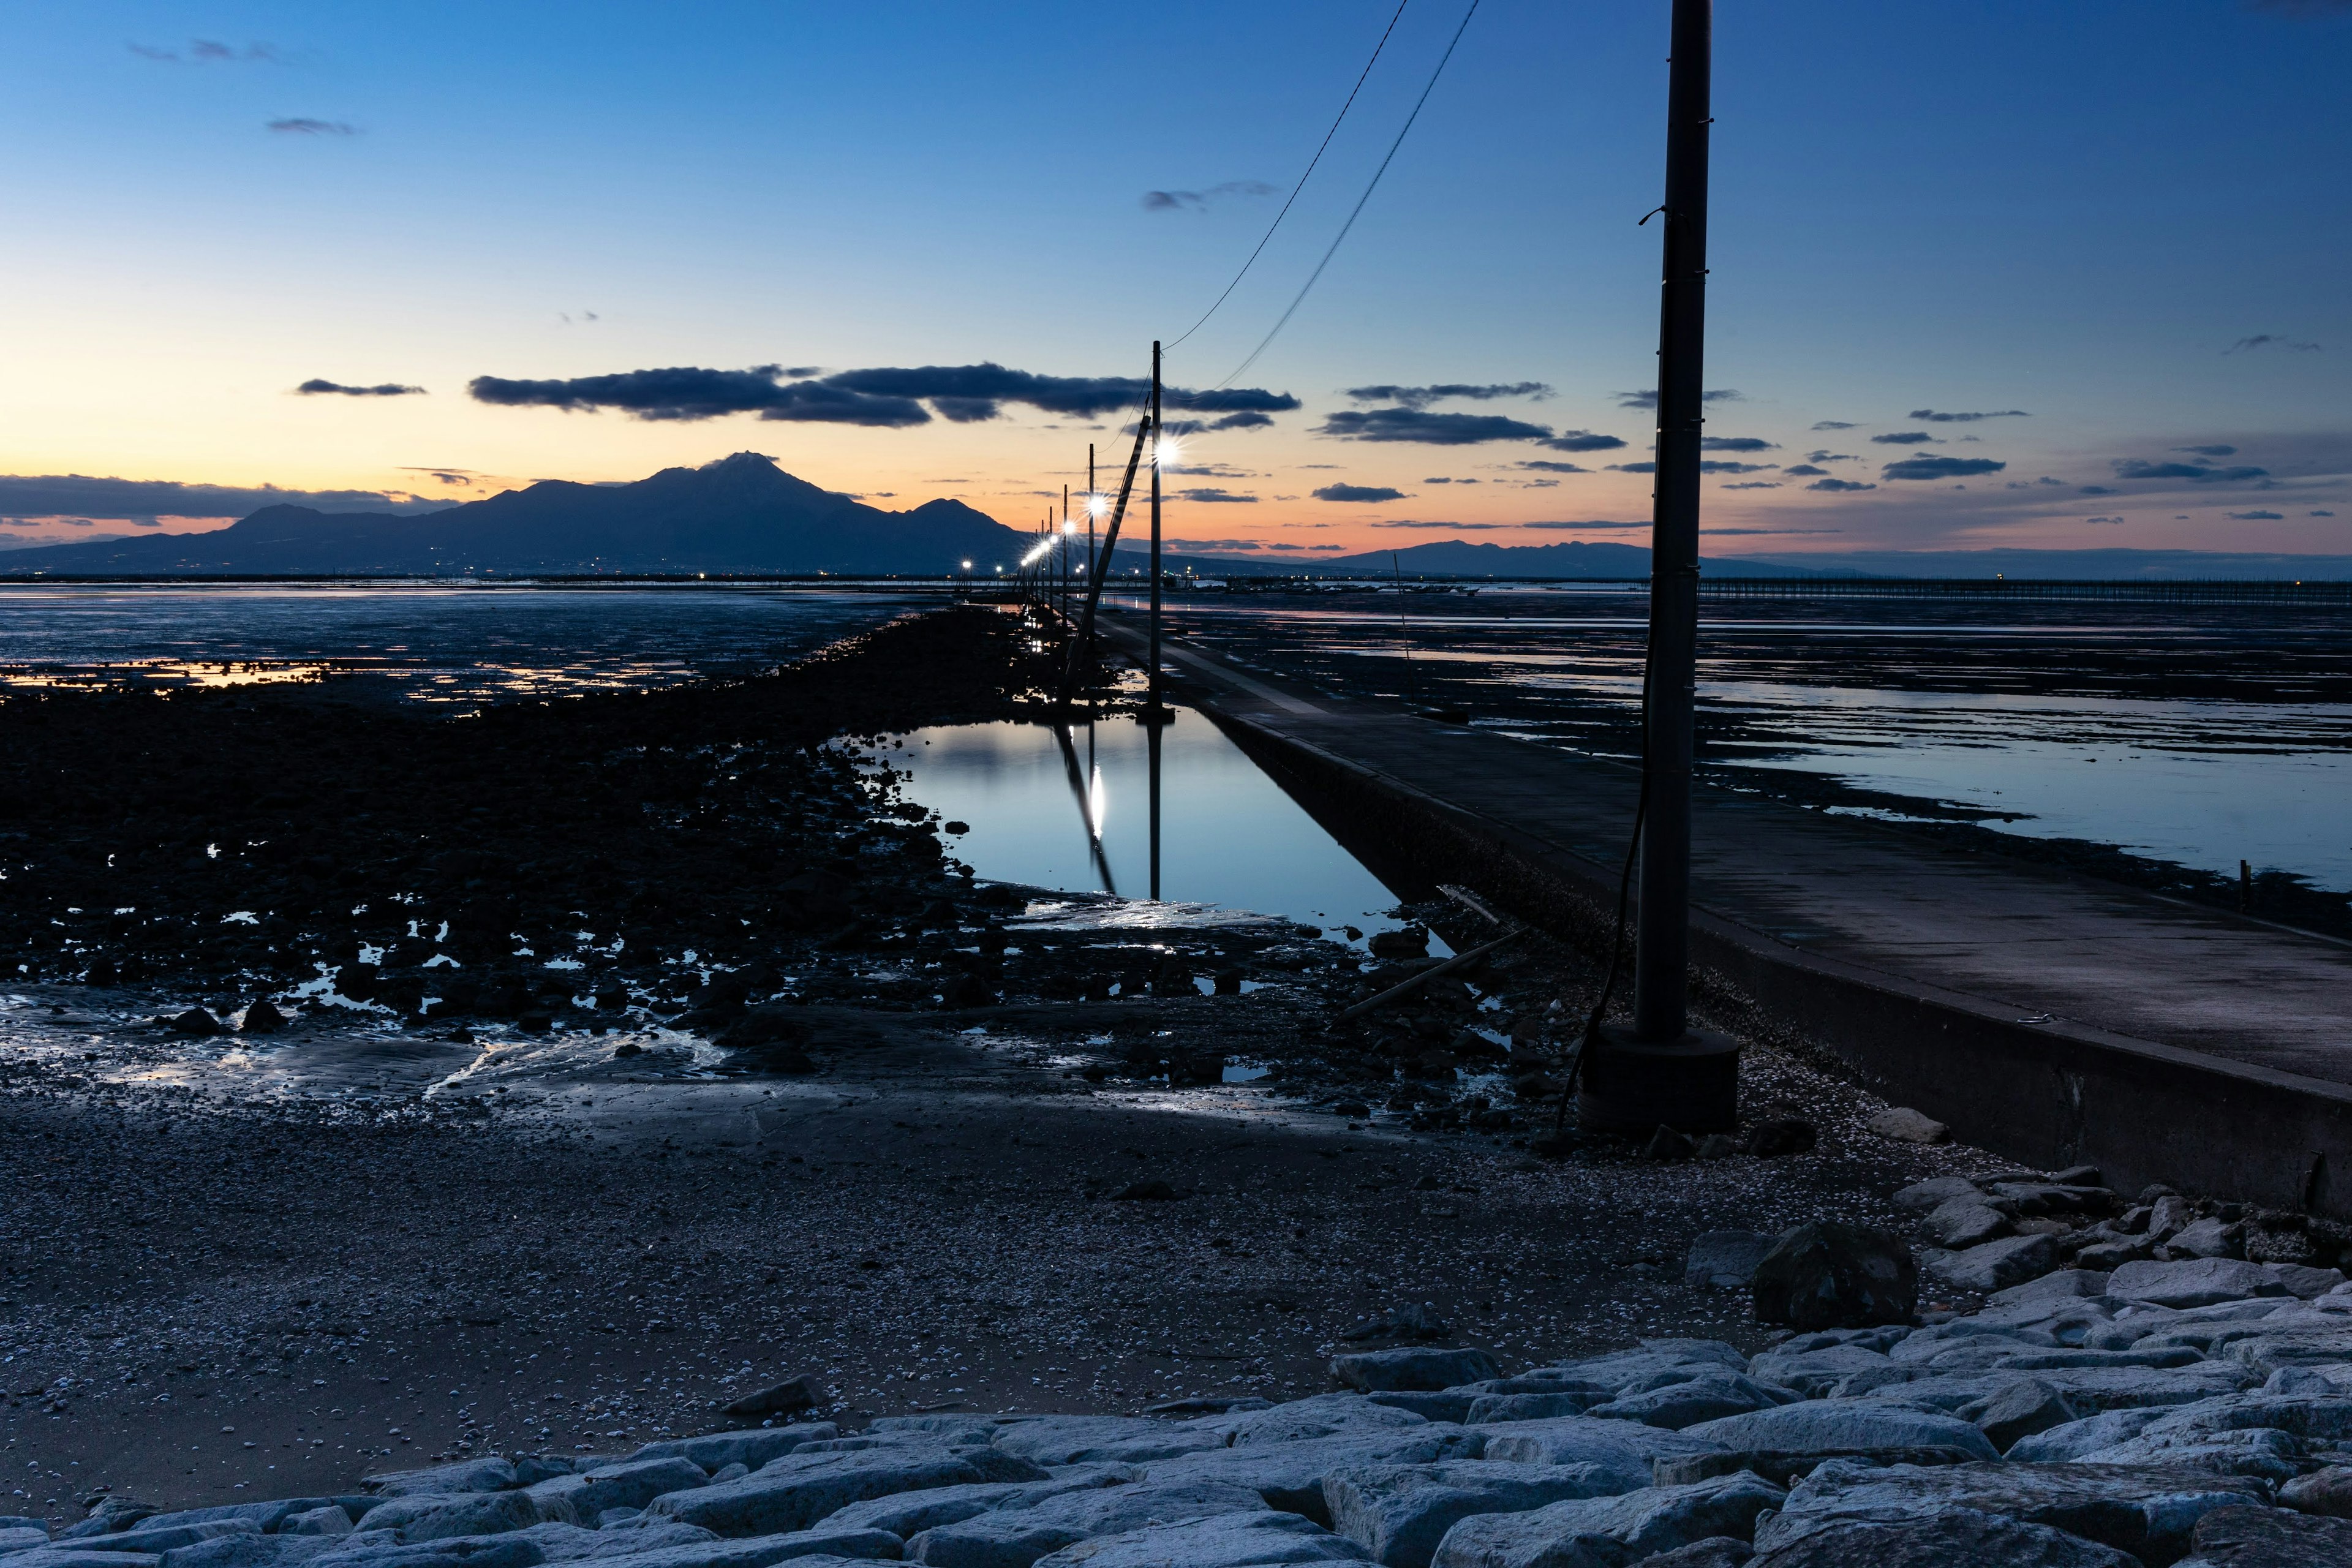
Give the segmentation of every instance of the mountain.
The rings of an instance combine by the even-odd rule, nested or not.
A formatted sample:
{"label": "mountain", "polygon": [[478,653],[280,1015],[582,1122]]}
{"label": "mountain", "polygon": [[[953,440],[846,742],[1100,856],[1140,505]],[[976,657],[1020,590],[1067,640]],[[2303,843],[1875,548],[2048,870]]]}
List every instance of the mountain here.
{"label": "mountain", "polygon": [[418,516],[325,512],[289,504],[267,507],[221,531],[40,547],[9,552],[0,574],[278,574],[659,572],[704,571],[941,575],[971,563],[975,577],[1014,564],[1030,540],[957,500],[936,500],[904,513],[881,510],[792,477],[759,453],[740,453],[698,468],[669,468],[634,483],[601,486],[554,480]]}

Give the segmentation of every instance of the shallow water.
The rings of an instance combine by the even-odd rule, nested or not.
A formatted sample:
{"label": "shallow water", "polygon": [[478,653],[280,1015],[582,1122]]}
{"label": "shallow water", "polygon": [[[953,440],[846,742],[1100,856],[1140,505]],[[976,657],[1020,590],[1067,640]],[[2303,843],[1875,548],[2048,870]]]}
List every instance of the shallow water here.
{"label": "shallow water", "polygon": [[[1702,611],[1698,722],[1701,765],[1719,779],[1836,811],[1969,821],[2021,836],[2086,840],[2234,878],[2241,859],[2336,889],[2352,883],[2352,632],[2341,611],[2201,606],[1799,601],[1706,605]],[[1404,595],[1380,596],[1182,595],[1171,615],[1177,629],[1255,665],[1336,689],[1462,705],[1480,722],[1543,743],[1623,758],[1636,752],[1644,603],[1638,592],[1500,585],[1476,595]]]}
{"label": "shallow water", "polygon": [[[1324,928],[1336,938],[1397,929],[1397,896],[1352,857],[1203,716],[1179,708],[1161,732],[1159,764],[1160,849],[1155,887],[1151,827],[1153,784],[1150,741],[1146,727],[1129,716],[1075,726],[1067,732],[1042,724],[998,722],[921,730],[867,753],[908,772],[907,795],[970,831],[949,838],[954,853],[983,877],[1043,888],[1101,892],[1277,916]],[[1179,912],[1172,924],[1203,918],[1203,912]],[[1167,922],[1170,910],[1139,914]]]}
{"label": "shallow water", "polygon": [[161,686],[209,686],[369,677],[417,701],[461,702],[664,685],[698,677],[748,674],[938,602],[937,593],[754,584],[504,584],[425,582],[394,584],[0,584],[0,687],[71,685],[126,679]]}

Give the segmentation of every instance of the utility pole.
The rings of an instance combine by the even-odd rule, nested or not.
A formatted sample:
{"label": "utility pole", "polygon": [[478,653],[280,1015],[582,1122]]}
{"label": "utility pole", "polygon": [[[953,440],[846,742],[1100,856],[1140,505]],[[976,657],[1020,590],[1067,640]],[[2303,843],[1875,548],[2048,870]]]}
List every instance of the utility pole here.
{"label": "utility pole", "polygon": [[1163,444],[1161,422],[1161,343],[1155,339],[1152,349],[1150,416],[1152,447],[1150,508],[1149,668],[1149,696],[1148,722],[1157,725],[1162,717],[1160,689],[1161,576],[1161,475],[1160,450]]}
{"label": "utility pole", "polygon": [[[1093,583],[1098,574],[1098,566],[1096,558],[1096,522],[1099,500],[1097,489],[1096,445],[1089,442],[1087,500],[1087,507],[1088,542],[1087,556],[1087,591],[1091,597]],[[1094,627],[1090,616],[1087,623],[1086,655],[1090,671],[1097,668]]]}
{"label": "utility pole", "polygon": [[1664,219],[1650,615],[1633,1026],[1629,1032],[1610,1027],[1588,1046],[1579,1109],[1585,1126],[1641,1133],[1664,1124],[1686,1131],[1724,1130],[1737,1124],[1737,1047],[1720,1036],[1689,1031],[1687,1015],[1696,645],[1696,641],[1710,100],[1712,0],[1673,0],[1664,203],[1654,216]]}
{"label": "utility pole", "polygon": [[1062,486],[1061,531],[1058,546],[1062,566],[1062,612],[1065,621],[1068,620],[1071,580],[1071,533],[1068,517],[1068,485]]}

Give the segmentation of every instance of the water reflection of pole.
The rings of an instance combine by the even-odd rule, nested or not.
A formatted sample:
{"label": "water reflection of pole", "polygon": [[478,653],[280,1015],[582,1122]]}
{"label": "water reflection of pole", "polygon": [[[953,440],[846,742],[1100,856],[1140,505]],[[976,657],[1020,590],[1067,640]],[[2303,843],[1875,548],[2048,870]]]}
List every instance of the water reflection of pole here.
{"label": "water reflection of pole", "polygon": [[1066,772],[1088,838],[1089,852],[1104,891],[1117,896],[1117,889],[1100,835],[1100,823],[1090,787],[1095,775],[1093,765],[1093,725],[1088,723],[1088,767],[1082,773],[1068,727],[1058,723],[1053,727],[1066,766]]}
{"label": "water reflection of pole", "polygon": [[1149,816],[1149,855],[1150,899],[1156,903],[1161,899],[1160,856],[1161,834],[1161,738],[1165,726],[1155,701],[1154,710],[1147,718]]}

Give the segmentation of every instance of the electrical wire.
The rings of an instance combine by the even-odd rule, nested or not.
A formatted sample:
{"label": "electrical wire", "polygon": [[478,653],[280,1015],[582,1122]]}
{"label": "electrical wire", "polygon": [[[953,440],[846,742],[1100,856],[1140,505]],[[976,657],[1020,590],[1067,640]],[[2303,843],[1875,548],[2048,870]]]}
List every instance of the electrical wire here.
{"label": "electrical wire", "polygon": [[1249,370],[1283,330],[1316,284],[1348,236],[1410,132],[1477,10],[1479,0],[1473,0],[1414,107],[1349,216],[1293,301],[1251,354],[1211,390],[1221,390]]}
{"label": "electrical wire", "polygon": [[1277,215],[1237,273],[1207,310],[1188,330],[1167,345],[1171,350],[1185,342],[1219,310],[1251,268],[1295,203],[1347,116],[1410,1],[1402,0],[1318,148]]}

